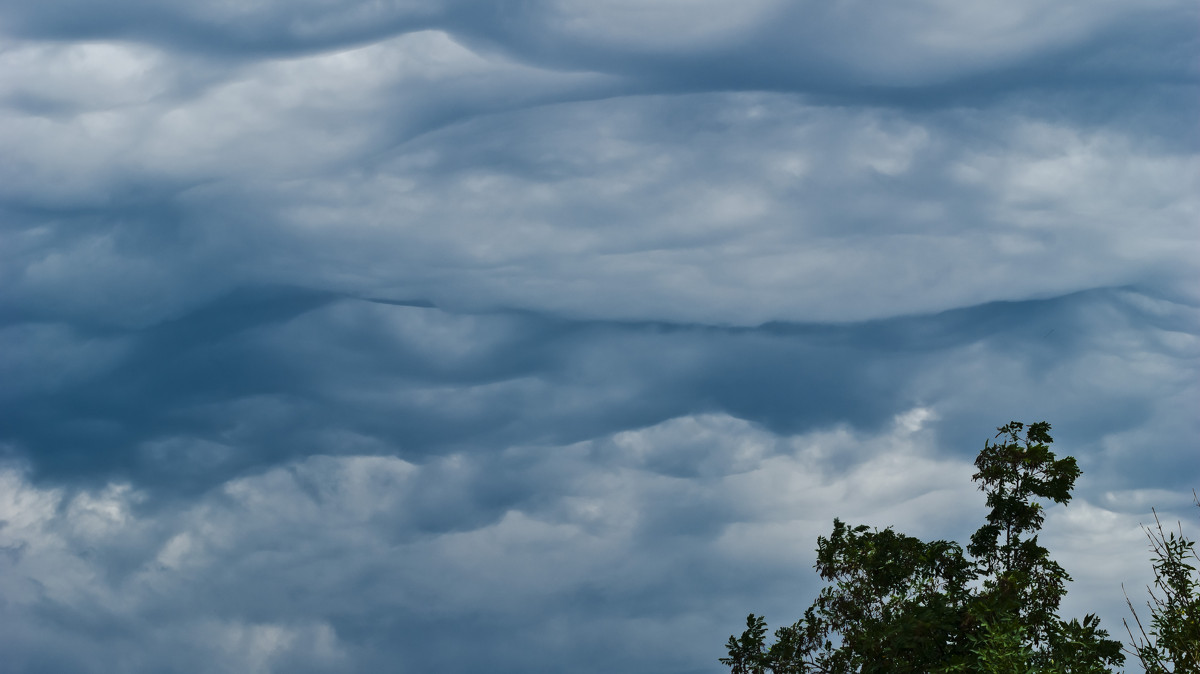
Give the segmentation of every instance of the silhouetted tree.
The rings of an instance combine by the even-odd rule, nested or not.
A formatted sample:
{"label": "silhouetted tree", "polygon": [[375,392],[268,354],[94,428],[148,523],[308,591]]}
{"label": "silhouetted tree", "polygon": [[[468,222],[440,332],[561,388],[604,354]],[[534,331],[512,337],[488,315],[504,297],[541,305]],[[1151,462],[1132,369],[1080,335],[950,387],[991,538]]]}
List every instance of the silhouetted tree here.
{"label": "silhouetted tree", "polygon": [[818,538],[816,570],[828,584],[798,622],[776,630],[774,643],[767,647],[765,618],[750,614],[744,635],[728,641],[729,657],[720,659],[736,673],[823,674],[934,672],[1005,673],[1050,672],[1066,674],[1107,672],[1124,661],[1120,643],[1109,639],[1095,615],[1065,622],[1057,614],[1069,575],[1037,541],[1044,519],[1043,500],[1066,505],[1080,471],[1072,457],[1057,459],[1051,450],[1050,424],[1012,422],[998,429],[995,442],[988,440],[976,460],[974,480],[986,495],[989,514],[964,551],[957,543],[942,540],[927,542],[886,529],[851,527],[835,519],[831,536]]}
{"label": "silhouetted tree", "polygon": [[1155,527],[1145,529],[1152,553],[1152,563],[1155,577],[1147,604],[1150,610],[1149,631],[1143,625],[1131,601],[1126,598],[1139,634],[1135,636],[1127,619],[1125,625],[1131,641],[1130,653],[1137,657],[1148,674],[1200,674],[1200,572],[1195,564],[1200,564],[1193,541],[1184,536],[1181,527],[1178,534],[1165,531],[1155,511]]}

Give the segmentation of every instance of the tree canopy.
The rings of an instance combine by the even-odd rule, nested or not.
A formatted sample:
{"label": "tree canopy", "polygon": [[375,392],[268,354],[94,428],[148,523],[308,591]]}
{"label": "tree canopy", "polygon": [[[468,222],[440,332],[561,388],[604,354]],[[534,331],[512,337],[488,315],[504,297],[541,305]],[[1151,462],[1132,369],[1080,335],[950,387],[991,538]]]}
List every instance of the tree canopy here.
{"label": "tree canopy", "polygon": [[[1126,660],[1121,643],[1111,639],[1095,614],[1065,621],[1058,613],[1070,576],[1038,541],[1047,503],[1067,504],[1080,471],[1073,457],[1058,458],[1051,450],[1050,424],[1044,421],[1026,425],[1015,421],[998,428],[995,438],[987,441],[976,459],[973,479],[985,494],[989,513],[964,550],[957,542],[939,540],[928,542],[891,530],[848,525],[835,518],[830,536],[818,538],[816,570],[827,584],[797,622],[777,629],[774,642],[768,645],[766,619],[751,613],[741,636],[731,636],[727,644],[728,656],[720,659],[735,674],[949,673],[953,672],[1022,674],[1037,672],[1069,674],[1110,672]],[[1149,630],[1137,621],[1140,637],[1129,650],[1153,673],[1200,673],[1197,645],[1200,641],[1200,579],[1188,560],[1199,561],[1188,538],[1163,533],[1151,534],[1158,594],[1152,594]]]}

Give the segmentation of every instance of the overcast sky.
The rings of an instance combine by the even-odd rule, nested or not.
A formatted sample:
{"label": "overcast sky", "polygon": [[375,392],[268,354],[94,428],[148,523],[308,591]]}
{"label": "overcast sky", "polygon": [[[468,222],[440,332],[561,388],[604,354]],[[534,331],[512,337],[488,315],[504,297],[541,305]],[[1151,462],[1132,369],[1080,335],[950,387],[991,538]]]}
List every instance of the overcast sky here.
{"label": "overcast sky", "polygon": [[970,461],[1007,420],[1050,420],[1058,453],[1076,456],[1084,473],[1070,507],[1052,509],[1043,540],[1075,579],[1063,613],[1099,612],[1122,635],[1122,581],[1136,600],[1150,568],[1140,524],[1153,508],[1200,531],[1191,491],[1200,484],[1200,7],[1193,0],[914,0],[889,4],[849,0],[1,0],[0,4],[0,648],[7,672],[103,673],[444,672],[716,673],[725,640],[752,610],[776,626],[796,620],[818,590],[813,548],[834,517],[964,542],[985,512]]}

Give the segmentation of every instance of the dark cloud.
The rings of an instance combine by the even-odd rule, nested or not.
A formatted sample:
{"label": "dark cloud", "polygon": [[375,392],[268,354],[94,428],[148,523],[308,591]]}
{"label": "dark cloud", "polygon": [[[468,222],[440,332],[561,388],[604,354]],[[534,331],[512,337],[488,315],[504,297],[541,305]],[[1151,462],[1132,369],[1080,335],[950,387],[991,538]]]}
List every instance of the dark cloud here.
{"label": "dark cloud", "polygon": [[343,48],[382,39],[395,34],[433,27],[446,11],[434,2],[350,2],[334,4],[315,2],[290,3],[274,2],[227,3],[217,2],[159,3],[130,0],[97,5],[83,2],[34,7],[11,1],[2,8],[11,32],[26,39],[89,40],[137,40],[168,48],[196,50],[214,58],[256,58]]}
{"label": "dark cloud", "polygon": [[[1156,325],[1156,334],[1184,334],[1185,318],[1149,312],[1154,301],[1129,292],[1099,291],[1048,300],[998,303],[932,315],[843,324],[772,323],[751,329],[660,323],[574,321],[525,313],[454,314],[417,302],[374,302],[297,289],[263,288],[239,291],[184,316],[141,330],[106,333],[112,355],[104,366],[81,362],[83,374],[10,392],[11,422],[2,438],[28,457],[39,474],[107,479],[122,475],[167,489],[204,488],[258,466],[315,453],[388,453],[419,461],[451,451],[486,453],[512,442],[569,443],[698,412],[722,412],[762,424],[776,433],[790,434],[845,423],[872,430],[913,405],[954,406],[961,397],[986,396],[989,387],[1042,389],[1022,396],[1039,402],[1027,413],[1056,417],[1097,437],[1147,423],[1153,409],[1144,387],[1077,390],[1077,374],[1055,379],[1084,360],[1111,358],[1113,348],[1095,337],[1102,329],[1131,333]],[[976,350],[971,368],[987,353],[994,369],[984,390],[956,371],[955,354]],[[970,439],[1001,411],[982,403],[962,427]],[[1143,344],[1140,353],[1186,364],[1189,352]],[[699,470],[687,453],[658,468],[669,473]],[[79,337],[58,331],[62,351],[70,352]],[[1114,361],[1120,383],[1133,364]],[[932,377],[941,387],[926,389]]]}

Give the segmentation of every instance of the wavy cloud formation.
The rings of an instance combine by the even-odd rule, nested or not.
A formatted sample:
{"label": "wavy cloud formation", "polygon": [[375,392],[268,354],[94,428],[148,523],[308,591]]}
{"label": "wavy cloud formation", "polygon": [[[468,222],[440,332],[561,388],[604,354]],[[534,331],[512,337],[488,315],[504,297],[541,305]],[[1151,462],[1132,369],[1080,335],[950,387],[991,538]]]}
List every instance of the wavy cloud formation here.
{"label": "wavy cloud formation", "polygon": [[790,620],[815,592],[811,549],[834,515],[938,538],[967,536],[980,507],[969,464],[988,430],[1011,419],[1046,419],[1085,472],[1076,503],[1050,518],[1047,536],[1078,583],[1070,610],[1120,617],[1120,582],[1136,587],[1146,565],[1136,524],[1154,507],[1183,519],[1199,476],[1200,186],[1197,7],[1181,0],[950,3],[597,1],[16,2],[0,1],[0,644],[16,672],[399,671],[714,671],[724,640],[751,610]]}

